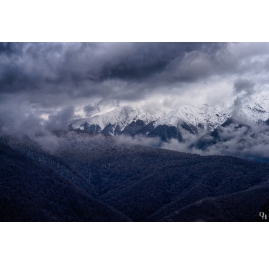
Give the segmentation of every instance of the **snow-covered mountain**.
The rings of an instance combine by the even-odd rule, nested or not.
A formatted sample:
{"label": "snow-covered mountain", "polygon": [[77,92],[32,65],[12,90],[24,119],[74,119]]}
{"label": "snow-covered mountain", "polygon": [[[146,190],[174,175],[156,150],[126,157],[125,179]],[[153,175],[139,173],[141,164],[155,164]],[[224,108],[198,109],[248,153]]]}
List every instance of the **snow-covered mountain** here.
{"label": "snow-covered mountain", "polygon": [[163,111],[156,109],[157,110],[149,109],[145,110],[128,106],[119,107],[113,110],[103,114],[95,115],[89,118],[75,120],[70,123],[73,129],[78,129],[85,130],[85,124],[90,125],[98,126],[99,130],[103,130],[107,125],[111,126],[115,129],[117,125],[121,132],[124,130],[126,126],[130,124],[134,121],[142,120],[146,125],[152,122],[154,127],[161,125],[175,126],[176,127],[183,122],[187,123],[196,127],[197,128],[203,128],[208,130],[212,130],[224,122],[230,116],[219,108],[215,107],[214,108],[205,104],[201,107],[197,107],[190,105],[182,106],[175,110],[173,110],[167,113]]}
{"label": "snow-covered mountain", "polygon": [[128,125],[133,121],[143,120],[146,125],[150,122],[155,121],[159,119],[165,115],[165,111],[149,109],[147,111],[143,111],[142,109],[129,106],[125,106],[119,107],[113,110],[103,114],[95,115],[89,118],[75,120],[71,122],[73,129],[83,129],[82,125],[86,122],[86,123],[99,126],[102,131],[106,126],[111,125],[116,126],[118,125],[121,131]]}
{"label": "snow-covered mountain", "polygon": [[179,141],[188,141],[190,135],[206,134],[212,132],[229,118],[233,118],[236,120],[241,117],[240,123],[249,124],[243,121],[252,121],[258,124],[264,123],[269,117],[269,101],[265,96],[260,96],[253,99],[245,100],[241,107],[234,108],[231,110],[225,110],[219,107],[212,107],[206,104],[199,106],[187,105],[179,107],[167,113],[159,109],[132,107],[134,106],[126,106],[118,107],[113,110],[106,113],[95,115],[88,118],[74,120],[69,124],[69,128],[83,130],[95,134],[101,133],[105,135],[112,135],[125,134],[132,136],[139,135],[143,135],[147,137],[159,137],[164,141],[170,141],[173,137]]}
{"label": "snow-covered mountain", "polygon": [[155,126],[162,125],[166,125],[173,126],[177,127],[179,123],[185,122],[194,126],[198,128],[202,128],[207,129],[212,131],[215,128],[223,123],[230,115],[227,114],[219,108],[215,107],[211,107],[206,104],[203,104],[202,107],[197,107],[190,105],[182,106],[175,110],[173,110],[159,119],[154,123]]}
{"label": "snow-covered mountain", "polygon": [[237,112],[238,117],[241,117],[249,120],[256,123],[262,123],[268,119],[269,117],[269,98],[263,95],[259,95],[254,98],[245,99],[245,101],[241,109]]}

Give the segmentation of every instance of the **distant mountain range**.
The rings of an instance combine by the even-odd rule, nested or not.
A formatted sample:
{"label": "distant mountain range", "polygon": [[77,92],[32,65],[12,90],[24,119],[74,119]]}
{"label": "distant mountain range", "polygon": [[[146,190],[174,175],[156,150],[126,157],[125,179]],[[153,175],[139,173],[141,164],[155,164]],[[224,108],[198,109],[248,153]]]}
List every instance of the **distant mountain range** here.
{"label": "distant mountain range", "polygon": [[151,124],[155,128],[161,125],[176,127],[180,126],[182,123],[186,123],[197,128],[197,130],[202,129],[212,130],[223,123],[230,116],[227,114],[222,112],[220,108],[214,108],[205,104],[201,107],[197,107],[190,105],[180,107],[167,113],[163,111],[150,109],[144,110],[127,106],[119,107],[113,110],[103,114],[95,115],[89,118],[75,120],[70,123],[70,126],[74,129],[86,130],[86,131],[106,133],[107,132],[112,135],[123,133],[127,126],[133,123],[140,121],[139,125],[142,126],[142,124],[146,125]]}
{"label": "distant mountain range", "polygon": [[128,106],[119,107],[109,112],[93,116],[89,118],[74,120],[69,124],[69,128],[77,130],[82,130],[94,134],[102,134],[107,136],[122,135],[127,135],[131,136],[140,135],[153,138],[158,137],[164,142],[170,142],[171,139],[176,139],[180,142],[185,141],[190,134],[196,135],[200,132],[206,133],[213,130],[224,122],[230,117],[228,114],[224,113],[218,108],[213,108],[207,105],[203,105],[202,107],[196,107],[188,105],[166,113],[159,110],[155,111],[152,109],[143,110],[139,108],[135,108]]}
{"label": "distant mountain range", "polygon": [[141,135],[148,138],[158,137],[163,142],[169,143],[173,138],[180,142],[189,142],[190,137],[193,142],[193,135],[197,138],[198,143],[191,146],[201,147],[206,145],[201,143],[205,137],[210,136],[217,128],[228,125],[224,123],[231,119],[238,124],[244,124],[249,126],[266,124],[269,117],[269,100],[262,96],[258,96],[255,100],[245,100],[241,107],[225,110],[219,107],[211,107],[205,103],[199,107],[190,105],[182,106],[167,113],[160,110],[136,108],[129,106],[119,107],[106,113],[100,114],[87,118],[74,120],[69,123],[69,128],[73,130],[78,130],[88,132],[92,134],[102,134],[108,136],[123,135],[134,136]]}

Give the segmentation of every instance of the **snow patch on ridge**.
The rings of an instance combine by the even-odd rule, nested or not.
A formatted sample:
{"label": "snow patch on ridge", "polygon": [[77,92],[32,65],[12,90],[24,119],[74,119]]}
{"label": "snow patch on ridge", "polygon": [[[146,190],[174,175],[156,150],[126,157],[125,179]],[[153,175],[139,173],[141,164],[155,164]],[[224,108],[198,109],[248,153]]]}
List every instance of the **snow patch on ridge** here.
{"label": "snow patch on ridge", "polygon": [[154,123],[154,126],[163,125],[176,126],[182,122],[186,122],[197,127],[202,127],[206,129],[213,130],[218,126],[224,122],[230,116],[222,111],[216,107],[211,107],[205,104],[201,107],[197,107],[190,105],[182,106],[175,110],[173,110],[166,115],[161,118]]}
{"label": "snow patch on ridge", "polygon": [[242,108],[242,110],[238,111],[238,116],[245,117],[246,117],[251,121],[256,123],[260,123],[266,121],[269,117],[269,99],[266,97],[262,95],[260,96],[255,96],[255,101],[252,99],[246,99],[246,101]]}
{"label": "snow patch on ridge", "polygon": [[147,124],[152,121],[154,121],[160,118],[165,114],[164,112],[159,110],[155,111],[156,110],[152,110],[145,112],[141,109],[128,106],[122,106],[124,107],[119,107],[113,110],[103,114],[97,115],[95,115],[89,118],[81,119],[71,122],[72,127],[75,129],[79,129],[81,125],[82,124],[86,122],[89,124],[92,124],[99,125],[101,129],[103,129],[108,125],[110,124],[115,126],[119,125],[120,129],[122,130],[129,124],[133,121],[140,120],[142,120]]}

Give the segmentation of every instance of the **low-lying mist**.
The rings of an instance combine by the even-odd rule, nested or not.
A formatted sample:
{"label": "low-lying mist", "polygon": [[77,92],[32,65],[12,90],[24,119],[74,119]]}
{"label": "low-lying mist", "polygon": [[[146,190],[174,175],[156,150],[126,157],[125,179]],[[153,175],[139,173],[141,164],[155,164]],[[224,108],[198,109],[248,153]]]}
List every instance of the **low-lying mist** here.
{"label": "low-lying mist", "polygon": [[[247,126],[241,122],[232,123],[228,126],[220,126],[213,132],[204,132],[197,135],[189,133],[184,133],[182,142],[171,138],[169,142],[162,142],[159,137],[152,138],[138,135],[134,136],[123,135],[109,136],[97,135],[93,136],[86,132],[70,131],[67,130],[67,123],[75,117],[74,107],[70,106],[59,109],[53,113],[49,113],[46,117],[42,116],[41,112],[33,111],[33,106],[21,103],[21,101],[7,101],[6,104],[1,104],[0,109],[0,136],[8,135],[14,138],[21,139],[26,136],[39,145],[45,152],[54,153],[60,148],[71,145],[78,151],[82,148],[89,148],[93,146],[97,149],[99,144],[117,146],[140,145],[177,151],[180,152],[191,153],[203,155],[230,155],[250,159],[269,159],[269,127],[265,122],[262,126],[249,122]],[[202,148],[196,143],[207,143]]]}

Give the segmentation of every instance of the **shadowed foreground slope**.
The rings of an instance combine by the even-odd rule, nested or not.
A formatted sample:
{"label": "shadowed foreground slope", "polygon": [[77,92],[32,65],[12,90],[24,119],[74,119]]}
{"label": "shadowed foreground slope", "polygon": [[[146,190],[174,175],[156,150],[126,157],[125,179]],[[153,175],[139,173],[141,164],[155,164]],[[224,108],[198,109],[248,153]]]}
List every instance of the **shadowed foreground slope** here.
{"label": "shadowed foreground slope", "polygon": [[82,189],[64,177],[55,172],[54,170],[28,158],[18,152],[13,150],[6,146],[0,145],[0,155],[1,159],[0,170],[0,220],[3,221],[129,221],[127,218],[110,207],[99,201],[93,198]]}
{"label": "shadowed foreground slope", "polygon": [[269,204],[269,164],[250,162],[239,158],[226,156],[203,156],[183,153],[155,148],[113,144],[111,137],[98,138],[83,136],[78,141],[78,138],[63,140],[59,149],[53,156],[35,147],[30,147],[9,143],[0,145],[0,221],[260,221],[259,212],[263,211],[267,213]]}
{"label": "shadowed foreground slope", "polygon": [[[123,213],[134,221],[157,221],[164,220],[173,213],[203,199],[210,198],[219,198],[223,196],[236,194],[241,191],[245,197],[245,203],[242,202],[245,209],[250,209],[248,214],[241,218],[240,212],[230,200],[221,204],[233,208],[233,216],[221,219],[227,221],[232,220],[253,221],[269,201],[269,193],[263,193],[263,200],[259,200],[260,188],[249,194],[249,189],[262,185],[268,188],[269,164],[250,162],[239,158],[226,156],[203,156],[183,153],[154,148],[139,146],[110,146],[106,144],[92,149],[90,144],[80,146],[80,157],[74,147],[66,145],[58,155],[75,170],[89,177],[90,183],[95,186],[99,194],[98,198]],[[192,221],[199,220],[199,210],[197,207],[196,216]],[[170,219],[170,221],[188,220],[184,218]],[[226,206],[221,206],[221,210],[225,216]],[[251,194],[256,194],[255,200],[249,199]],[[203,220],[221,220],[217,217]]]}

